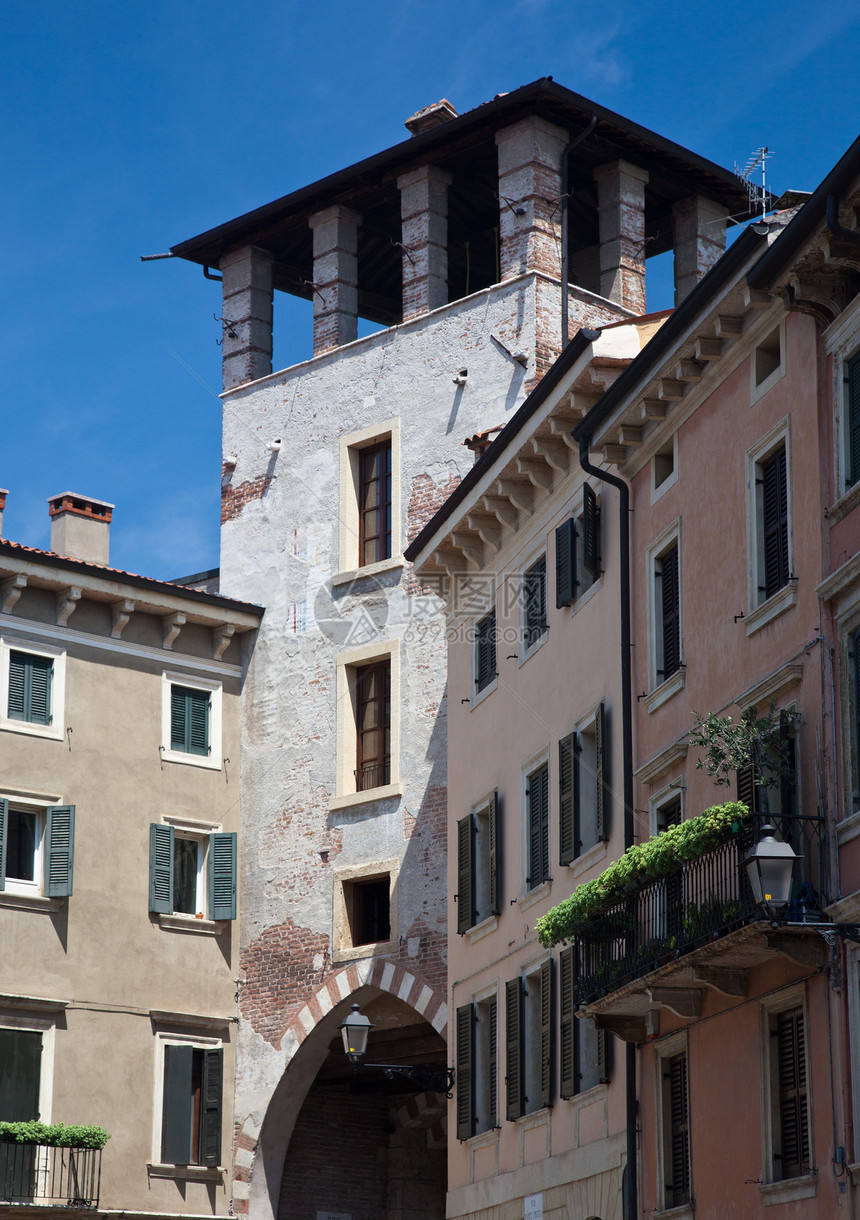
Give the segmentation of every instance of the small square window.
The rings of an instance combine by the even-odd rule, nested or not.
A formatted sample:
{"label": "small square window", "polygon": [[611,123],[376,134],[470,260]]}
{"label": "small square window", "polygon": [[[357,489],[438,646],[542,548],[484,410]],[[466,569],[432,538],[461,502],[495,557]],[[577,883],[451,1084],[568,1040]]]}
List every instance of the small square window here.
{"label": "small square window", "polygon": [[333,961],[344,961],[390,953],[397,943],[396,880],[399,862],[392,860],[386,860],[336,871],[334,879],[333,930]]}
{"label": "small square window", "polygon": [[755,349],[754,356],[754,369],[755,387],[760,388],[764,382],[776,372],[781,363],[782,355],[780,327],[776,327]]}
{"label": "small square window", "polygon": [[364,879],[347,884],[345,893],[352,946],[368,945],[389,940],[391,928],[390,915],[390,879],[388,874],[380,877]]}
{"label": "small square window", "polygon": [[0,728],[27,734],[60,739],[65,731],[64,708],[65,652],[47,647],[30,648],[0,638]]}
{"label": "small square window", "polygon": [[220,769],[221,764],[222,688],[220,683],[196,678],[192,683],[178,674],[164,673],[162,677],[162,740],[161,751],[162,761]]}

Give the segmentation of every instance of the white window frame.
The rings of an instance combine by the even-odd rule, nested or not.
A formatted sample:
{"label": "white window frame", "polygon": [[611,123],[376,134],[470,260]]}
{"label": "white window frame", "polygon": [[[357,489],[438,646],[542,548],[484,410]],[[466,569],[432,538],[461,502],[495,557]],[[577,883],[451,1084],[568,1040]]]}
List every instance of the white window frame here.
{"label": "white window frame", "polygon": [[[335,796],[329,800],[329,809],[334,810],[402,795],[403,787],[400,777],[400,738],[401,672],[400,639],[391,639],[372,643],[339,653],[336,660],[336,755]],[[387,660],[390,666],[390,690],[391,712],[390,737],[390,772],[388,784],[358,792],[355,775],[357,753],[356,696],[357,670],[366,665]]]}
{"label": "white window frame", "polygon": [[[399,943],[398,918],[398,881],[400,861],[394,858],[348,867],[335,869],[333,877],[333,906],[332,963],[338,963],[391,954],[397,950]],[[382,878],[387,875],[389,879],[389,919],[390,931],[388,940],[357,945],[353,944],[348,905],[349,901],[347,890],[353,883]]]}
{"label": "white window frame", "polygon": [[[475,1035],[473,1039],[474,1074],[473,1097],[473,1108],[476,1120],[473,1138],[501,1130],[501,1110],[504,1080],[500,1073],[504,1048],[502,1035],[503,1031],[504,1005],[499,996],[498,981],[493,982],[473,994],[471,1001],[475,1026]],[[493,1000],[496,1004],[496,1103],[495,1124],[489,1125],[488,1098],[490,1081],[489,1064],[489,1027],[484,1038],[479,1030],[480,1023],[479,1010]]]}
{"label": "white window frame", "polygon": [[676,799],[680,801],[681,820],[684,821],[686,784],[683,775],[676,777],[649,798],[649,832],[652,836],[658,833],[659,811],[665,807],[673,803]]}
{"label": "white window frame", "polygon": [[[63,740],[65,735],[65,708],[66,650],[43,643],[34,644],[25,639],[0,635],[0,730],[4,730],[54,740]],[[8,717],[10,655],[11,651],[21,652],[27,654],[52,659],[53,669],[51,683],[51,724],[43,725]]]}
{"label": "white window frame", "polygon": [[181,930],[208,933],[220,931],[227,921],[213,921],[209,912],[209,890],[208,877],[209,855],[209,835],[222,832],[222,824],[199,821],[176,815],[164,814],[161,819],[163,824],[172,826],[174,830],[174,844],[176,839],[196,840],[198,845],[197,864],[197,900],[198,910],[193,913],[181,912],[159,913],[157,917],[161,926]]}
{"label": "white window frame", "polygon": [[[339,459],[339,508],[338,570],[333,579],[333,585],[346,583],[358,576],[368,576],[403,566],[402,548],[401,471],[401,422],[399,417],[394,417],[341,436]],[[387,440],[391,443],[391,556],[378,562],[361,566],[359,562],[359,458],[361,450]]]}
{"label": "white window frame", "polygon": [[[222,767],[222,699],[223,687],[221,682],[179,672],[163,671],[162,676],[161,752],[162,761],[221,771]],[[205,756],[171,749],[171,690],[174,685],[210,693],[209,744],[209,753]]]}
{"label": "white window frame", "polygon": [[[650,501],[652,505],[657,501],[672,487],[678,483],[678,432],[674,432],[667,443],[652,456],[650,463],[651,489]],[[657,461],[659,457],[663,456],[663,452],[670,444],[672,448],[672,456],[673,470],[661,482],[657,483]]]}
{"label": "white window frame", "polygon": [[207,1050],[224,1049],[224,1068],[222,1082],[222,1148],[221,1159],[224,1160],[224,1142],[223,1137],[224,1119],[229,1093],[227,1088],[228,1078],[226,1058],[226,1044],[222,1038],[191,1033],[187,1034],[157,1030],[155,1034],[155,1071],[153,1105],[153,1137],[150,1169],[155,1168],[165,1171],[165,1176],[181,1178],[203,1177],[207,1179],[221,1176],[223,1169],[196,1164],[186,1166],[162,1162],[161,1156],[164,1099],[165,1045],[190,1046],[194,1049]]}
{"label": "white window frame", "polygon": [[0,1028],[25,1032],[36,1032],[42,1034],[42,1048],[40,1064],[39,1093],[39,1121],[49,1124],[52,1120],[53,1080],[54,1074],[56,1018],[47,1016],[43,1017],[17,1012],[13,1012],[0,1006]]}
{"label": "white window frame", "polygon": [[[679,517],[669,525],[651,544],[646,550],[646,616],[648,640],[648,695],[645,701],[649,713],[654,711],[685,686],[686,671],[684,661],[683,559],[682,551],[681,522]],[[658,645],[658,632],[662,632],[662,607],[658,604],[656,592],[656,565],[672,548],[677,548],[678,558],[678,591],[680,664],[678,669],[667,678],[658,680],[657,670],[660,658],[660,649]]]}
{"label": "white window frame", "polygon": [[[479,705],[486,698],[498,688],[500,634],[500,621],[498,608],[494,599],[484,610],[474,616],[468,633],[470,653],[470,710]],[[491,614],[495,614],[496,634],[496,674],[479,692],[476,688],[478,671],[478,626],[484,619],[488,618]],[[518,647],[520,647],[522,636],[518,628]]]}
{"label": "white window frame", "polygon": [[[490,802],[494,794],[497,804],[497,814],[500,798],[498,790],[492,790],[473,804],[470,811],[472,819],[472,847],[474,867],[474,905],[477,913],[476,922],[464,933],[472,943],[494,929],[498,923],[498,916],[489,911],[491,886],[490,867],[489,821]],[[486,913],[480,913],[483,906],[487,908]],[[497,844],[497,851],[501,852],[501,846]]]}
{"label": "white window frame", "polygon": [[[759,338],[750,356],[750,405],[755,404],[784,377],[786,372],[786,350],[785,321],[783,317],[779,322],[769,327]],[[776,332],[779,346],[779,360],[775,368],[765,377],[761,381],[757,381],[757,353],[771,339]]]}
{"label": "white window frame", "polygon": [[[807,1196],[810,1182],[814,1185],[815,1173],[789,1178],[776,1177],[774,1172],[775,1158],[773,1111],[777,1098],[778,1082],[774,1080],[773,1062],[774,1054],[771,1020],[782,1012],[802,1007],[804,1022],[804,1046],[806,1062],[807,1102],[807,1117],[810,1153],[810,1160],[814,1164],[814,1142],[811,1068],[809,1051],[810,1037],[809,1012],[805,983],[801,981],[770,996],[764,997],[760,1002],[761,1113],[763,1163],[762,1168],[762,1192],[772,1197],[774,1202]],[[777,1188],[781,1196],[774,1195],[773,1188]]]}
{"label": "white window frame", "polygon": [[0,799],[7,799],[10,813],[14,809],[35,815],[37,819],[37,840],[34,852],[34,878],[32,882],[20,879],[10,878],[7,871],[4,890],[0,892],[0,899],[5,895],[35,899],[44,897],[44,849],[48,806],[61,803],[56,801],[35,800],[31,798],[0,791]]}
{"label": "white window frame", "polygon": [[860,501],[860,479],[848,487],[846,480],[848,464],[847,455],[847,424],[848,402],[845,390],[845,365],[860,353],[860,303],[855,301],[823,334],[825,351],[832,359],[832,389],[834,436],[833,469],[836,493],[836,503],[830,506],[829,517],[830,522],[838,521]]}
{"label": "white window frame", "polygon": [[[790,416],[784,416],[746,453],[745,462],[747,555],[748,563],[747,615],[745,621],[746,635],[751,635],[797,602],[797,580],[792,578],[794,571],[793,522],[793,496]],[[789,580],[766,600],[760,590],[763,580],[763,507],[759,475],[761,464],[784,446],[786,465],[788,557]]]}
{"label": "white window frame", "polygon": [[[527,1103],[523,1113],[515,1122],[521,1123],[537,1114],[545,1114],[551,1107],[530,1104],[530,1093],[536,1095],[539,1102],[541,1059],[540,1028],[540,975],[542,967],[550,958],[550,953],[545,953],[521,966],[519,972],[525,993],[521,1021],[522,1067],[522,1090]],[[553,1058],[557,1059],[557,1011],[553,1011],[551,1065],[554,1070],[558,1065],[552,1063]],[[554,965],[551,972],[551,985],[557,993],[557,970]],[[551,1095],[557,1093],[557,1082],[554,1075]]]}

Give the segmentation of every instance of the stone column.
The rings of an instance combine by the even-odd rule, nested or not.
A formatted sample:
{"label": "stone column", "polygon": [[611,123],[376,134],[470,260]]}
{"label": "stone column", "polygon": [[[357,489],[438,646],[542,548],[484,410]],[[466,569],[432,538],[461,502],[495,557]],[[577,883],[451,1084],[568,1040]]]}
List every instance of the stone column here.
{"label": "stone column", "polygon": [[673,206],[673,228],[675,305],[679,304],[725,251],[727,209],[715,202],[701,197],[691,197],[680,201]]}
{"label": "stone column", "polygon": [[645,274],[645,236],[644,189],[649,179],[648,171],[623,160],[598,167],[594,172],[598,187],[600,256],[600,294],[640,315],[646,311]]}
{"label": "stone column", "polygon": [[561,155],[569,137],[566,131],[533,115],[497,132],[500,208],[500,280],[506,280],[528,271],[541,271],[555,279],[561,277]]}
{"label": "stone column", "polygon": [[272,335],[273,303],[272,255],[267,251],[251,245],[226,254],[221,260],[224,331],[222,351],[222,382],[225,390],[271,373],[273,345]]}
{"label": "stone column", "polygon": [[401,194],[402,244],[405,248],[402,257],[402,316],[404,321],[424,314],[448,303],[448,263],[447,240],[448,192],[453,176],[434,166],[426,165],[401,175],[396,181]]}
{"label": "stone column", "polygon": [[357,336],[357,262],[358,228],[362,218],[358,213],[342,205],[334,205],[308,217],[313,234],[313,320],[314,355],[318,355],[355,340]]}

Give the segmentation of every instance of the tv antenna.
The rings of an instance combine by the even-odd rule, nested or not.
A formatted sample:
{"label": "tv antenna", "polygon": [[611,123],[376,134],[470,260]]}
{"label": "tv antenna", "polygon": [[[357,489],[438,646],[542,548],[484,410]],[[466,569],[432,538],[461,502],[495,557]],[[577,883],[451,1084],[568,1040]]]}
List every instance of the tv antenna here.
{"label": "tv antenna", "polygon": [[[752,213],[760,204],[762,219],[765,215],[768,195],[766,188],[766,163],[774,154],[768,147],[762,146],[755,150],[748,159],[742,170],[735,161],[734,173],[747,189],[749,204],[749,209]],[[761,167],[761,185],[756,184],[750,179],[757,167]]]}

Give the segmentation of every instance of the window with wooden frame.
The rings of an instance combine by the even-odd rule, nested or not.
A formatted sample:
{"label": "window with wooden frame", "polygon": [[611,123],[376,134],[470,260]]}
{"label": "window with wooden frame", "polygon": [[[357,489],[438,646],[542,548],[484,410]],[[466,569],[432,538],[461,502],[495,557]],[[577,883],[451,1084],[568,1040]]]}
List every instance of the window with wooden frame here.
{"label": "window with wooden frame", "polygon": [[50,898],[72,896],[73,890],[75,805],[43,805],[0,797],[0,891],[36,897],[40,896]]}
{"label": "window with wooden frame", "polygon": [[197,1165],[215,1168],[220,1165],[223,1085],[223,1048],[219,1046],[196,1046],[186,1042],[178,1043],[164,1042],[162,1110],[160,1156],[162,1164]]}
{"label": "window with wooden frame", "polygon": [[498,1026],[497,999],[494,995],[459,1007],[456,1012],[457,1100],[456,1104],[457,1124],[457,1137],[460,1141],[498,1126],[498,1109],[497,1086],[498,1076],[497,1053]]}
{"label": "window with wooden frame", "polygon": [[510,1122],[553,1103],[553,981],[552,960],[547,960],[523,975],[507,981],[505,1001],[506,1075],[506,1117]]}
{"label": "window with wooden frame", "polygon": [[770,1181],[780,1181],[804,1176],[812,1172],[811,1147],[811,1126],[808,1087],[807,1028],[805,1006],[797,998],[787,1007],[783,998],[764,1011],[765,1069],[767,1108],[764,1116],[766,1163]]}
{"label": "window with wooden frame", "polygon": [[658,1058],[657,1063],[660,1072],[659,1085],[661,1104],[659,1117],[662,1136],[662,1161],[660,1177],[664,1209],[670,1209],[690,1202],[692,1198],[688,1077],[687,1050]]}
{"label": "window with wooden frame", "polygon": [[473,651],[474,686],[476,696],[488,687],[497,676],[497,644],[496,613],[494,609],[476,623]]}
{"label": "window with wooden frame", "polygon": [[569,1098],[602,1084],[609,1083],[609,1035],[606,1030],[598,1029],[594,1020],[576,1017],[575,986],[578,964],[578,950],[573,946],[567,946],[559,955],[559,1036],[560,1097]]}
{"label": "window with wooden frame", "polygon": [[773,427],[746,456],[747,483],[748,597],[749,611],[746,629],[748,635],[796,602],[797,586],[793,571],[792,530],[791,457],[789,421],[786,417]]}
{"label": "window with wooden frame", "polygon": [[391,764],[391,666],[389,658],[358,667],[355,671],[356,751],[355,785],[357,793],[390,784]]}
{"label": "window with wooden frame", "polygon": [[377,877],[365,877],[344,883],[344,895],[352,947],[356,947],[388,941],[391,935],[390,893],[391,889],[390,875],[386,873]]}
{"label": "window with wooden frame", "polygon": [[558,527],[555,533],[556,547],[556,603],[557,607],[571,604],[591,587],[601,574],[600,517],[599,499],[590,486],[586,483],[583,488],[583,496],[581,512]]}
{"label": "window with wooden frame", "polygon": [[359,547],[359,567],[391,558],[392,552],[392,447],[390,437],[378,443],[361,449],[358,453],[359,474],[358,485]]}
{"label": "window with wooden frame", "polygon": [[501,834],[498,795],[494,791],[486,802],[457,822],[458,876],[457,911],[458,933],[463,934],[483,920],[501,914],[501,900],[500,891],[501,875],[500,862]]}
{"label": "window with wooden frame", "polygon": [[550,880],[549,850],[550,846],[549,819],[549,768],[546,762],[528,774],[525,785],[527,870],[525,880],[525,890],[531,890]]}
{"label": "window with wooden frame", "polygon": [[657,685],[664,682],[678,670],[681,664],[680,605],[680,575],[679,550],[677,541],[655,558],[653,570],[655,618],[655,677]]}
{"label": "window with wooden frame", "polygon": [[235,832],[200,834],[164,823],[152,823],[150,827],[149,886],[149,909],[152,913],[171,915],[186,915],[218,921],[236,919],[237,867],[237,836]]}
{"label": "window with wooden frame", "polygon": [[559,742],[559,863],[567,866],[583,853],[608,837],[609,789],[608,777],[607,718],[604,704],[600,704],[592,718]]}

